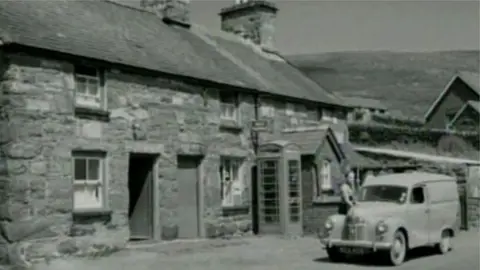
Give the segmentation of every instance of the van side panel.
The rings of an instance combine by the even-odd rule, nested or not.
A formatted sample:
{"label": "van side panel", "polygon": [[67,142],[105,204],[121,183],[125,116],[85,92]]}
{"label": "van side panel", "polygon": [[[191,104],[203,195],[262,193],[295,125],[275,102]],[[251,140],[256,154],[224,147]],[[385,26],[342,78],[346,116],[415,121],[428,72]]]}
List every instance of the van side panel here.
{"label": "van side panel", "polygon": [[460,208],[459,198],[457,184],[455,180],[449,181],[442,180],[444,181],[431,181],[425,183],[428,193],[429,207],[430,211],[428,216],[429,236],[430,243],[438,243],[441,237],[441,233],[444,228],[450,228],[455,229],[457,222],[457,215],[459,214]]}

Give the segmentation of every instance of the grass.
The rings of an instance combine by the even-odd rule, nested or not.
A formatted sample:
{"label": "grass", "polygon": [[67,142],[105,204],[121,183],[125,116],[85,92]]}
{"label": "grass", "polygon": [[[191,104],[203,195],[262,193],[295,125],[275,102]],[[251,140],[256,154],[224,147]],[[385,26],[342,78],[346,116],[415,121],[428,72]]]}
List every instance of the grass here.
{"label": "grass", "polygon": [[480,51],[449,51],[417,53],[379,51],[381,52],[343,52],[303,55],[296,55],[287,57],[291,62],[326,89],[345,96],[358,96],[376,98],[382,100],[390,109],[393,113],[411,117],[423,117],[428,108],[456,72],[460,70],[479,72],[479,63]]}

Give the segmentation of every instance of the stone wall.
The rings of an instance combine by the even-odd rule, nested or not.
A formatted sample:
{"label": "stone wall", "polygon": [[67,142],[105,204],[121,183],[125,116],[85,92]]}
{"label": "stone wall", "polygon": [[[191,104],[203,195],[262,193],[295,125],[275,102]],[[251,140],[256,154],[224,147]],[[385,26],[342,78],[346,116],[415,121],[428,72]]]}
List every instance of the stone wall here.
{"label": "stone wall", "polygon": [[[59,61],[31,56],[11,54],[6,58],[7,62],[0,81],[2,92],[2,138],[6,178],[3,190],[8,194],[8,210],[13,213],[13,220],[30,220],[40,217],[48,217],[53,224],[50,228],[49,236],[95,233],[95,229],[75,225],[72,218],[73,199],[72,194],[72,150],[101,151],[107,153],[108,169],[107,210],[111,210],[111,217],[99,221],[106,228],[117,231],[124,238],[128,238],[128,158],[131,151],[158,154],[158,185],[160,238],[176,238],[164,232],[175,232],[178,221],[176,209],[179,199],[177,195],[178,184],[175,179],[177,154],[188,151],[190,145],[200,145],[204,156],[201,163],[201,180],[204,186],[205,203],[206,235],[212,237],[248,231],[251,227],[248,209],[250,201],[250,167],[255,159],[251,141],[250,122],[255,118],[254,95],[240,94],[240,106],[241,124],[235,129],[225,128],[220,118],[219,92],[224,90],[165,77],[141,76],[118,69],[106,69],[106,83],[109,119],[91,119],[75,117],[73,69],[73,62]],[[244,177],[245,181],[244,199],[246,211],[223,213],[221,205],[220,181],[218,174],[220,156],[245,157]],[[286,115],[285,102],[275,98],[275,114],[272,118],[272,129],[260,136],[265,141],[285,128],[307,124],[319,124],[305,121],[307,115],[303,112],[295,112],[291,115]]]}
{"label": "stone wall", "polygon": [[476,229],[480,228],[480,198],[478,197],[470,197],[467,199],[468,211],[467,213],[468,217],[468,224],[469,228],[473,228]]}
{"label": "stone wall", "polygon": [[[222,217],[220,194],[220,180],[218,176],[219,156],[232,154],[245,157],[245,167],[250,167],[254,157],[247,123],[254,118],[253,97],[246,95],[240,95],[240,113],[245,125],[238,130],[233,131],[220,129],[218,94],[220,90],[160,77],[139,76],[115,70],[106,71],[106,84],[110,117],[108,121],[76,118],[74,112],[73,67],[71,63],[17,55],[8,55],[9,64],[0,81],[3,100],[2,114],[7,118],[3,120],[2,139],[8,175],[9,210],[13,213],[13,220],[30,220],[39,217],[47,217],[53,221],[53,235],[72,233],[72,150],[91,150],[107,152],[108,168],[108,210],[112,211],[111,217],[106,222],[108,228],[117,230],[125,240],[128,236],[128,157],[130,152],[146,152],[160,155],[158,163],[159,221],[163,232],[175,230],[179,218],[176,211],[178,185],[175,179],[177,154],[189,144],[200,144],[204,149],[201,180],[205,187],[205,215],[209,236],[218,236],[228,222],[245,231],[249,231],[248,215],[241,220],[237,217],[227,218]],[[134,124],[139,124],[145,131],[145,138],[134,140],[135,129]],[[248,207],[249,195],[247,180],[245,194],[245,201]],[[250,179],[250,170],[245,170],[245,179]]]}

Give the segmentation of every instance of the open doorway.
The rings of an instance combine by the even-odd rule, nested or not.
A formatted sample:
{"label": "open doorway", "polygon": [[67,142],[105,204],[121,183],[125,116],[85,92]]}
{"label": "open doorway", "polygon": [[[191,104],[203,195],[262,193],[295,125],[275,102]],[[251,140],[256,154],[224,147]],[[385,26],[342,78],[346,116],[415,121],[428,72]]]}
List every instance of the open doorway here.
{"label": "open doorway", "polygon": [[154,239],[154,170],[155,163],[157,155],[134,153],[130,153],[129,158],[128,177],[129,199],[129,211],[128,215],[129,219],[130,237],[130,241],[147,240]]}

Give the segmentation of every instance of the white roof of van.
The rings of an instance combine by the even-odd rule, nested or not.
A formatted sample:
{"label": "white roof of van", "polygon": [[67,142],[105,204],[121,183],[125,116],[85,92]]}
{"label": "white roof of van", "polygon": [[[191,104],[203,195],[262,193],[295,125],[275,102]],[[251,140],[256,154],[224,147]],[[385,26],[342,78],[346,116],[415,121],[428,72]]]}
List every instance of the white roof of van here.
{"label": "white roof of van", "polygon": [[442,174],[438,174],[421,172],[413,172],[409,173],[404,173],[390,174],[382,175],[370,178],[364,183],[364,186],[375,185],[393,184],[408,187],[427,181],[457,181],[454,177]]}

